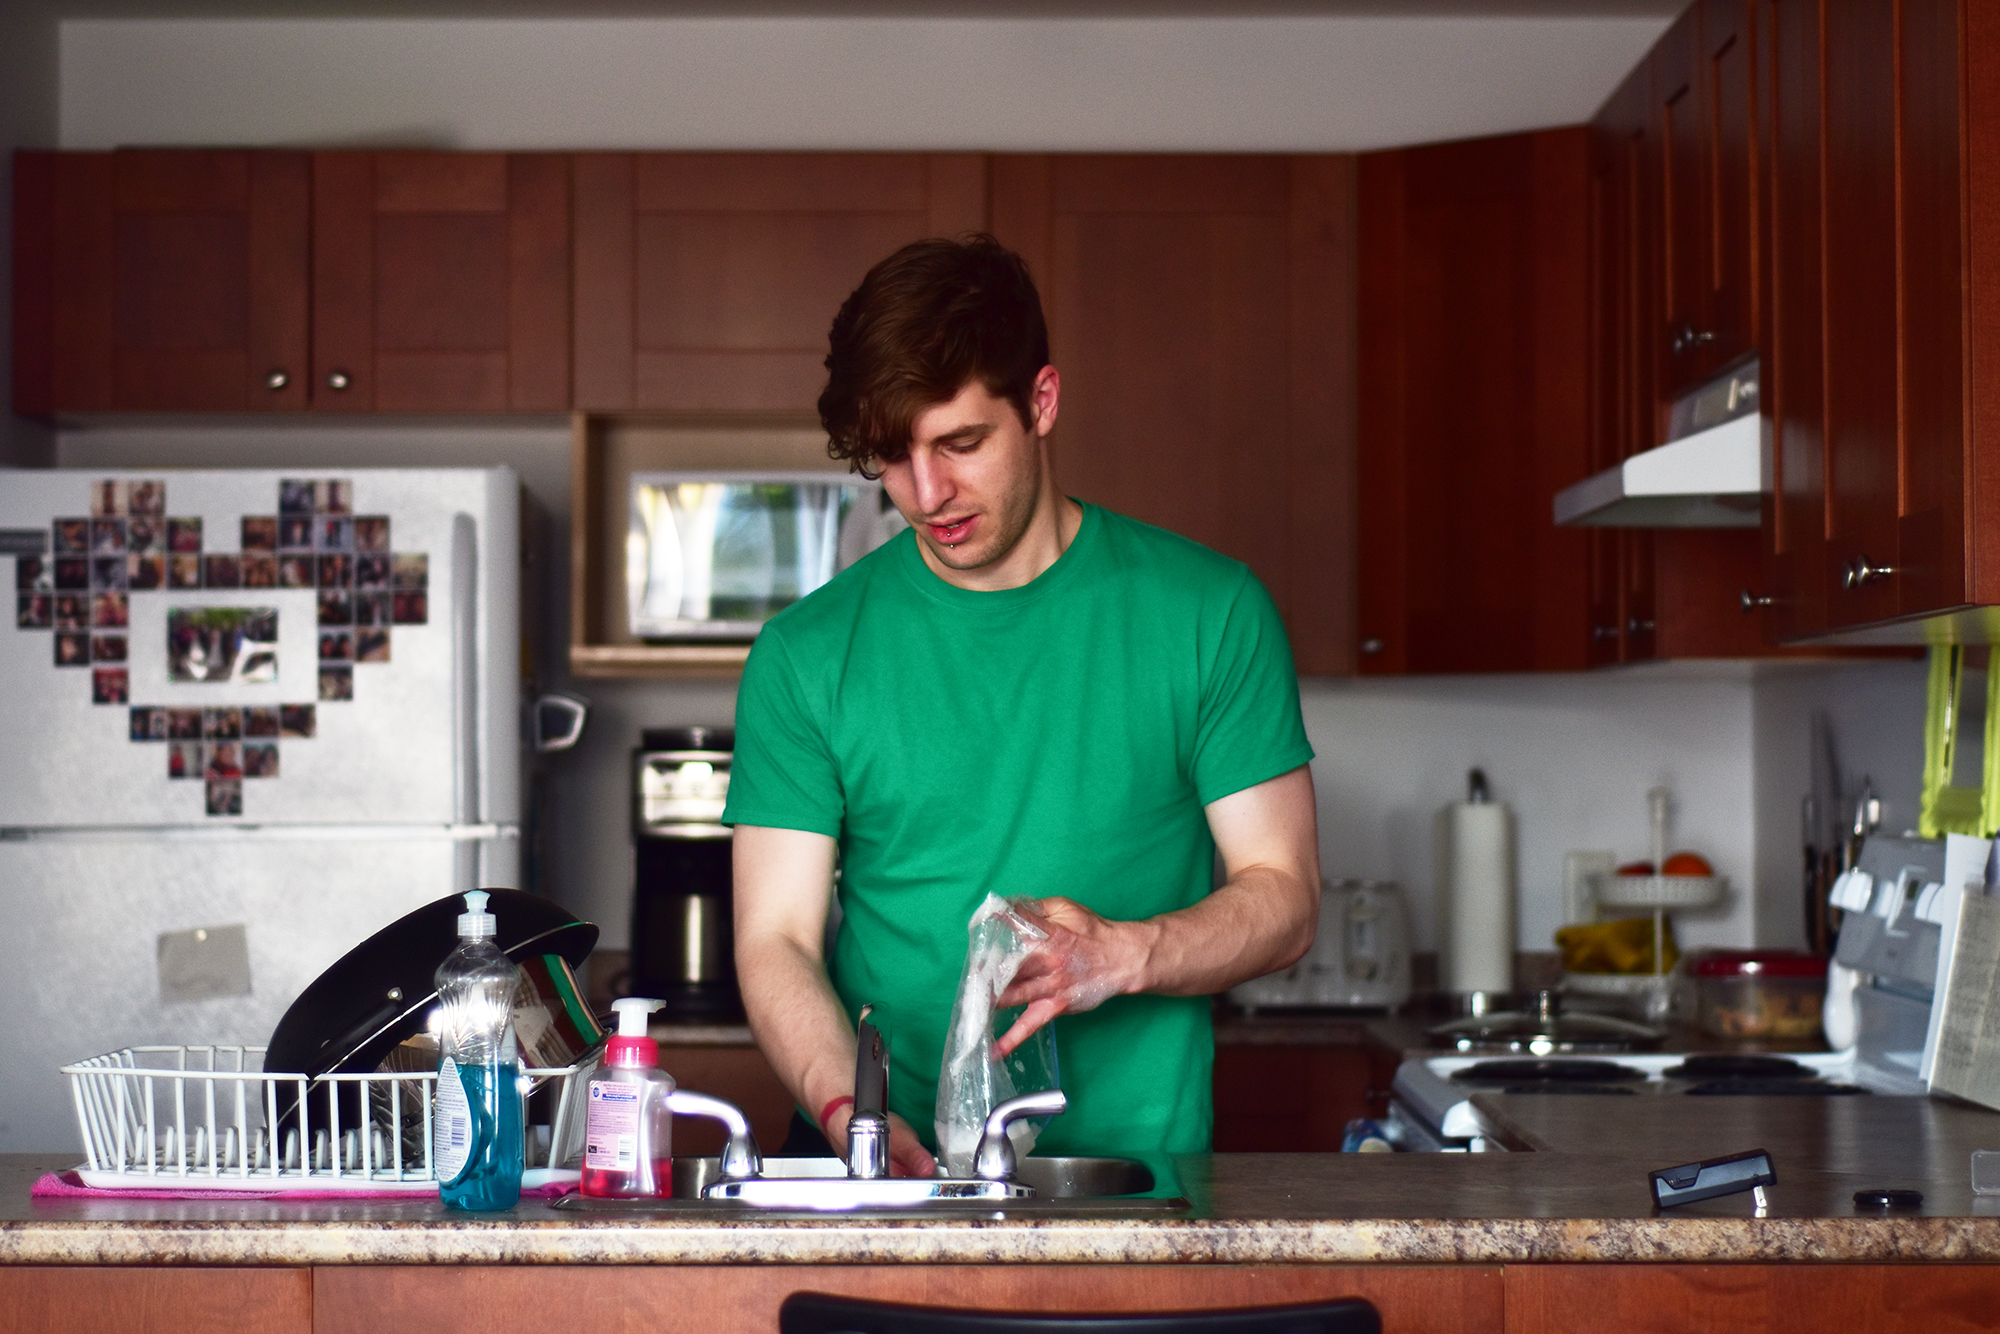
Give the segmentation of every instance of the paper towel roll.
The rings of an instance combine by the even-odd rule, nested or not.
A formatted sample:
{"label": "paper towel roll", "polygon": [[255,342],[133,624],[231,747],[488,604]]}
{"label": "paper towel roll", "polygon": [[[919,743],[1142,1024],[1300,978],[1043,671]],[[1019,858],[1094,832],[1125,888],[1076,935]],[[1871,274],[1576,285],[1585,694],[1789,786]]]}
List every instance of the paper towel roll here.
{"label": "paper towel roll", "polygon": [[1439,985],[1445,992],[1512,991],[1516,931],[1512,812],[1503,804],[1492,802],[1459,802],[1444,807],[1437,816],[1437,850]]}

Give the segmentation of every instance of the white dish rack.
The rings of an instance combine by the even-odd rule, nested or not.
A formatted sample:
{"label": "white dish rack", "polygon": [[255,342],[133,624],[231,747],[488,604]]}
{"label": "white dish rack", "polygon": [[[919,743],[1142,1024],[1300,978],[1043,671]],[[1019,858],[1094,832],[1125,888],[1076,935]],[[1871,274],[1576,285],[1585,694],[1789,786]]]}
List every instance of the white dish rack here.
{"label": "white dish rack", "polygon": [[[111,1189],[378,1192],[434,1193],[438,1187],[430,1159],[433,1071],[333,1074],[317,1077],[260,1070],[265,1047],[220,1045],[136,1046],[65,1066],[87,1156],[77,1172],[85,1186]],[[565,1160],[565,1146],[580,1138],[582,1109],[577,1076],[591,1066],[521,1070],[523,1080],[561,1079],[561,1090],[546,1146],[533,1139],[524,1187],[577,1176],[548,1166]]]}

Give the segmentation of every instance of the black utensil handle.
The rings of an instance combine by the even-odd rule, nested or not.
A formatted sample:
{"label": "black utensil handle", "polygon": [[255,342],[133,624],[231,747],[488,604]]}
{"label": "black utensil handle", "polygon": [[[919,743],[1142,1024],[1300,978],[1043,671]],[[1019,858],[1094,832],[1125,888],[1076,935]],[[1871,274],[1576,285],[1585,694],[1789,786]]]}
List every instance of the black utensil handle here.
{"label": "black utensil handle", "polygon": [[1657,1170],[1649,1173],[1649,1182],[1657,1207],[1666,1208],[1774,1185],[1776,1181],[1774,1165],[1767,1151],[1760,1149],[1734,1155]]}

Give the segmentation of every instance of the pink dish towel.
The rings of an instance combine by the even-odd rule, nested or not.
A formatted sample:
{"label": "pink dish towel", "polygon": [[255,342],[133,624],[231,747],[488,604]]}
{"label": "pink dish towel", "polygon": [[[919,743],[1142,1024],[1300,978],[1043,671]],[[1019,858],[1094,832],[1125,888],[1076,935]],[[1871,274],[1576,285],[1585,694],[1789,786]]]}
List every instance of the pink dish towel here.
{"label": "pink dish towel", "polygon": [[[31,1189],[31,1198],[159,1199],[217,1201],[232,1200],[338,1201],[423,1200],[430,1198],[429,1192],[301,1189],[243,1190],[184,1188],[107,1189],[85,1186],[74,1172],[44,1174]],[[578,1189],[576,1182],[554,1182],[521,1191],[521,1199],[555,1199]]]}

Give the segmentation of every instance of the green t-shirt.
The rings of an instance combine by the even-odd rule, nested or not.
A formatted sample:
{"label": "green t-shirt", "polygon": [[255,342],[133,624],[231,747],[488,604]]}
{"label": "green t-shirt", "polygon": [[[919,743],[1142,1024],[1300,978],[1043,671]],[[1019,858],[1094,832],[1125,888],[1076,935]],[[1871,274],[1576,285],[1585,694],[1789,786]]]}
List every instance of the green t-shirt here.
{"label": "green t-shirt", "polygon": [[[1028,585],[1003,591],[969,592],[935,576],[907,531],[765,625],[740,683],[727,823],[809,830],[840,840],[842,920],[829,971],[850,1016],[870,1001],[886,1012],[892,1049],[890,1104],[931,1145],[937,1077],[973,912],[989,892],[1010,899],[1065,895],[1110,919],[1137,920],[1194,905],[1214,888],[1214,848],[1202,807],[1310,761],[1288,642],[1271,598],[1246,567],[1163,530],[1087,505],[1078,534],[1058,561]],[[1044,1130],[1037,1151],[1055,1153],[1203,1152],[1210,1146],[1212,1038],[1206,997],[1125,996],[1055,1022],[1061,1080],[1071,1107]]]}

